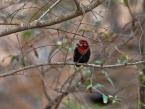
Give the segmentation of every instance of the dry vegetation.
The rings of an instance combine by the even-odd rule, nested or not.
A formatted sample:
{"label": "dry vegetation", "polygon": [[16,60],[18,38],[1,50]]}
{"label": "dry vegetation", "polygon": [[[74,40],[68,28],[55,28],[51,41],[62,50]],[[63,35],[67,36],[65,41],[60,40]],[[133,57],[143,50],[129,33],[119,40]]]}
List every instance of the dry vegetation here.
{"label": "dry vegetation", "polygon": [[[140,65],[144,63],[143,52],[144,28],[144,22],[145,18],[144,13],[144,0],[1,0],[0,3],[0,77],[0,109],[137,109],[139,106],[139,73],[141,70]],[[75,45],[80,39],[85,39],[89,42],[91,51],[91,56],[89,64],[85,64],[79,69],[75,68],[75,63],[72,62],[73,58],[73,52]],[[113,103],[104,106],[92,103],[89,99],[90,94],[89,89],[94,87],[98,90],[106,94],[111,95],[120,99],[120,103]],[[81,82],[80,72],[84,73],[85,80]],[[112,101],[116,101],[114,98]]]}

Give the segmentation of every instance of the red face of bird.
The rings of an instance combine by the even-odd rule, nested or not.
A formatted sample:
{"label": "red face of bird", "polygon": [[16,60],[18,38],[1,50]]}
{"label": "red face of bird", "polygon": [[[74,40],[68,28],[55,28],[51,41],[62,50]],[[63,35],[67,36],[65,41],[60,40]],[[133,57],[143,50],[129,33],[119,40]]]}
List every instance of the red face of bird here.
{"label": "red face of bird", "polygon": [[77,47],[80,53],[83,54],[85,53],[83,52],[87,51],[85,50],[89,48],[88,42],[85,40],[80,40],[78,44],[77,43]]}

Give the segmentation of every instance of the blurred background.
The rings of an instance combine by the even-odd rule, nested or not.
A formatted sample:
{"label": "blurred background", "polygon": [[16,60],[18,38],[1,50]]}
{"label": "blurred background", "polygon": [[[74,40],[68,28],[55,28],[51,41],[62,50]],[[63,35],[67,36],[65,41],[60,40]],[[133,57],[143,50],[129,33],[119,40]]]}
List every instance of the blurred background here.
{"label": "blurred background", "polygon": [[[141,25],[141,22],[144,17],[144,0],[106,0],[89,12],[69,20],[51,26],[28,30],[8,35],[0,38],[0,73],[2,74],[10,72],[17,69],[32,65],[62,62],[73,62],[73,52],[77,42],[81,39],[84,39],[88,41],[91,49],[91,56],[89,63],[100,65],[101,64],[122,64],[130,62],[134,62],[141,59],[140,48],[141,32],[136,33],[137,29],[134,29],[134,19],[137,20],[136,24]],[[139,85],[138,78],[139,70],[135,65],[133,66],[129,66],[107,69],[102,69],[83,67],[81,69],[85,77],[85,82],[80,85],[84,87],[83,90],[73,92],[64,97],[59,106],[58,109],[138,109],[138,93]],[[50,65],[46,66],[42,66],[18,72],[12,75],[0,78],[0,109],[48,109],[49,98],[53,100],[61,93],[57,90],[67,86],[67,80],[76,70],[74,66],[64,65],[59,66],[55,65]],[[23,24],[26,24],[34,22],[38,20],[46,22],[50,22],[57,18],[59,18],[77,11],[77,8],[74,0],[52,0],[0,0],[0,33]],[[86,91],[90,84],[90,78],[94,86],[106,92],[119,98],[121,102],[105,105],[100,105],[89,100],[88,93]],[[82,10],[91,4],[95,0],[78,0]],[[55,3],[56,5],[52,7]],[[80,82],[78,82],[79,86]],[[79,77],[79,70],[78,75]]]}

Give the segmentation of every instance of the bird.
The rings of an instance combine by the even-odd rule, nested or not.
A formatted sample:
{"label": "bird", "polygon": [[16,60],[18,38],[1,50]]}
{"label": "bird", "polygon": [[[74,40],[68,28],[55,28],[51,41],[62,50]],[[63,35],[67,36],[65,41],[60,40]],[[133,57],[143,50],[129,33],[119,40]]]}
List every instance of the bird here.
{"label": "bird", "polygon": [[[74,57],[73,61],[76,63],[87,63],[89,60],[91,54],[90,47],[87,41],[87,40],[82,39],[80,40],[79,41],[76,45],[74,52],[73,59]],[[76,67],[80,67],[81,66],[76,64]]]}
{"label": "bird", "polygon": [[106,105],[111,102],[109,96],[107,95],[104,96],[108,97],[108,100],[105,104],[103,98],[103,94],[99,92],[95,92],[97,91],[93,92],[92,92],[87,95],[87,99],[91,102],[97,104],[95,103],[99,104]]}
{"label": "bird", "polygon": [[107,105],[114,103],[120,103],[121,101],[120,97],[119,97],[116,95],[118,91],[114,92],[116,93],[111,93],[107,91],[104,89],[98,89],[94,87],[88,89],[88,93],[86,95],[86,99],[90,102],[94,104]]}

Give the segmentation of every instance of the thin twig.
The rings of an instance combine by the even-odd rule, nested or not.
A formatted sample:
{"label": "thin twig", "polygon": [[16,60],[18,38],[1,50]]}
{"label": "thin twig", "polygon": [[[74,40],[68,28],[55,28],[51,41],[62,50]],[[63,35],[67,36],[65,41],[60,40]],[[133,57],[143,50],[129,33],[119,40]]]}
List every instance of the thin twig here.
{"label": "thin twig", "polygon": [[[13,75],[16,73],[26,70],[35,68],[43,66],[49,66],[53,65],[60,66],[65,65],[72,66],[76,65],[76,63],[61,62],[57,62],[55,63],[48,63],[44,64],[30,65],[25,67],[10,71],[11,72],[2,73],[1,72],[0,77],[4,77],[8,76]],[[78,66],[79,65],[83,65],[85,67],[89,67],[101,69],[104,68],[112,68],[110,69],[115,68],[119,68],[127,66],[130,66],[137,65],[145,63],[145,60],[140,60],[142,61],[138,61],[131,63],[119,64],[105,65],[101,65],[91,64],[87,64],[77,63]]]}
{"label": "thin twig", "polygon": [[40,20],[53,8],[62,0],[57,0],[52,6],[51,5],[49,9],[46,10],[48,11],[46,11],[40,16],[38,20]]}
{"label": "thin twig", "polygon": [[[53,25],[58,24],[71,19],[79,16],[83,14],[83,12],[79,11],[77,12],[73,12],[69,14],[62,16],[59,17],[49,21],[39,22],[35,21],[37,22],[34,22],[26,24],[22,24],[19,26],[12,29],[7,29],[3,31],[0,33],[0,37],[1,37],[15,33],[20,32],[22,31],[31,29],[44,27]],[[90,11],[99,5],[103,3],[101,2],[104,2],[104,0],[99,0],[95,1],[91,4],[86,7],[88,8],[84,8],[84,12],[86,13]]]}
{"label": "thin twig", "polygon": [[77,8],[77,11],[80,11],[81,10],[80,3],[79,4],[78,0],[74,0],[75,4]]}

